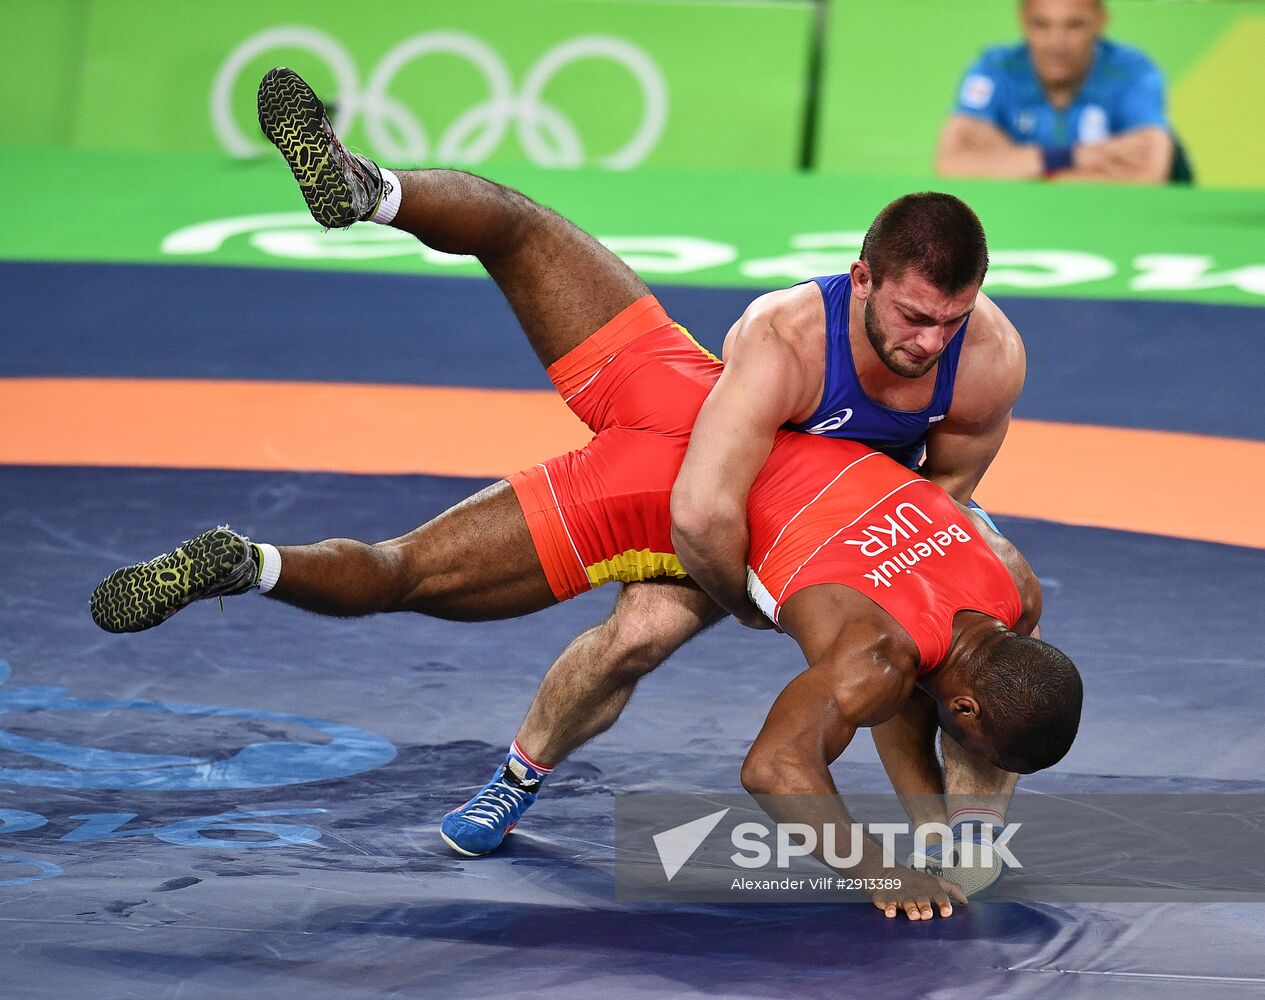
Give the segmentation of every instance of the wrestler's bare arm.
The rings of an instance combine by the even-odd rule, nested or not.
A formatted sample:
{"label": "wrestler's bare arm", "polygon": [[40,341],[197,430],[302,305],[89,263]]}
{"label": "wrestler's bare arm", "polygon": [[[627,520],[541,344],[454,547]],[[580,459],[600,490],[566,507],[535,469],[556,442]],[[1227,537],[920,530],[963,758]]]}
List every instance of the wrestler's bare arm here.
{"label": "wrestler's bare arm", "polygon": [[954,388],[953,402],[944,420],[932,426],[928,435],[925,460],[919,471],[961,503],[968,501],[1001,447],[1009,426],[1012,410],[1022,390],[1026,374],[1026,358],[1021,337],[1002,311],[986,295],[980,294],[967,331],[968,348],[962,352]]}
{"label": "wrestler's bare arm", "polygon": [[945,777],[935,748],[939,729],[937,705],[934,699],[920,688],[915,687],[906,701],[890,720],[871,728],[871,735],[886,773],[907,814],[914,823],[946,822],[947,816],[942,797],[945,793]]}
{"label": "wrestler's bare arm", "polygon": [[[859,727],[889,719],[909,695],[914,668],[911,660],[905,671],[892,668],[886,639],[876,646],[862,642],[844,654],[826,654],[788,684],[775,702],[743,765],[743,786],[758,798],[763,808],[778,822],[806,824],[818,831],[816,857],[829,866],[824,845],[828,836],[834,836],[833,853],[836,858],[849,856],[853,822],[828,769],[850,743]],[[904,911],[911,919],[931,919],[934,910],[944,917],[952,913],[951,899],[967,902],[957,886],[902,867],[884,868],[880,845],[865,836],[860,863],[845,872],[854,878],[885,878],[900,885],[876,890],[872,895],[875,905],[891,918]]]}
{"label": "wrestler's bare arm", "polygon": [[749,539],[746,505],[750,487],[770,454],[778,428],[787,421],[813,410],[819,390],[790,337],[800,319],[799,297],[777,293],[755,300],[726,338],[726,367],[701,409],[671,498],[672,534],[675,550],[691,577],[723,608],[750,627],[769,628],[768,622],[747,599],[746,588],[746,557]]}
{"label": "wrestler's bare arm", "polygon": [[1039,579],[1023,555],[1009,540],[992,529],[984,518],[959,502],[959,507],[978,533],[986,542],[1010,572],[1018,590],[1023,611],[1013,630],[1024,635],[1032,635],[1039,638],[1039,623],[1042,612],[1043,599]]}

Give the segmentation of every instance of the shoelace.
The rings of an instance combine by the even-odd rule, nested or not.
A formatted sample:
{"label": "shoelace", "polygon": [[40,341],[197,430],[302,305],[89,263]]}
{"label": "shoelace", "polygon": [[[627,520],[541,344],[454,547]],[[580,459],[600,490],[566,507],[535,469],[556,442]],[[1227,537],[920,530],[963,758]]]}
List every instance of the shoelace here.
{"label": "shoelace", "polygon": [[[380,169],[375,162],[367,157],[363,158],[346,148],[332,129],[327,117],[323,121],[326,133],[345,169],[360,188],[370,215],[375,211],[384,191],[384,184]],[[370,172],[365,164],[372,164],[374,174]],[[375,181],[378,197],[374,197]],[[369,216],[362,216],[362,222]]]}
{"label": "shoelace", "polygon": [[496,829],[506,821],[514,810],[524,805],[525,791],[501,780],[484,788],[461,813],[462,818],[482,825],[489,829]]}

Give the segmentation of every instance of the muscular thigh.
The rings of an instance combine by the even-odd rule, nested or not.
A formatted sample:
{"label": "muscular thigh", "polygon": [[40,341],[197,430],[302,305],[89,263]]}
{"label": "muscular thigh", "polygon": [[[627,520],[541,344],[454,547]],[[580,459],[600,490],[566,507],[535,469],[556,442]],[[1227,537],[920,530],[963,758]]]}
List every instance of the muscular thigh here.
{"label": "muscular thigh", "polygon": [[723,618],[725,614],[691,579],[660,579],[624,584],[610,618],[619,645],[652,653],[656,662],[665,659],[690,639]]}
{"label": "muscular thigh", "polygon": [[406,609],[453,620],[474,621],[508,618],[528,614],[557,603],[538,558],[520,504],[506,481],[499,481],[465,500],[406,535],[380,544],[398,551],[416,584],[406,602]]}
{"label": "muscular thigh", "polygon": [[550,209],[532,203],[522,216],[512,252],[483,260],[484,265],[502,290],[541,362],[548,367],[575,348],[632,303],[649,293],[644,283],[622,260],[587,233]]}

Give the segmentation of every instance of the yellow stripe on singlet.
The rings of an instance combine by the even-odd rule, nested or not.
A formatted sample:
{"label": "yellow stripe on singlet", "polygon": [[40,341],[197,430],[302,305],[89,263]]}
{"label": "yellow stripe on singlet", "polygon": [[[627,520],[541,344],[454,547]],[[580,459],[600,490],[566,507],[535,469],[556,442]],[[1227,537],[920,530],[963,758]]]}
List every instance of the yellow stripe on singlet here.
{"label": "yellow stripe on singlet", "polygon": [[588,577],[594,589],[611,581],[632,582],[661,577],[685,578],[687,572],[675,554],[654,552],[648,549],[636,550],[631,549],[609,559],[585,567]]}
{"label": "yellow stripe on singlet", "polygon": [[701,352],[712,361],[719,364],[723,364],[722,360],[709,351],[694,338],[685,327],[679,324],[675,323],[673,325]]}

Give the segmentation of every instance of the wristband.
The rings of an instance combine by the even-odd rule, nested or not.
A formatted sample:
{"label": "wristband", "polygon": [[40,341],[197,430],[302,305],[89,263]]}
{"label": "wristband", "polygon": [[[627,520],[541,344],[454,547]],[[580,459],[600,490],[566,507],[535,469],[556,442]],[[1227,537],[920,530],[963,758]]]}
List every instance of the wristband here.
{"label": "wristband", "polygon": [[1044,173],[1048,176],[1071,167],[1073,160],[1073,147],[1041,147],[1041,151]]}

